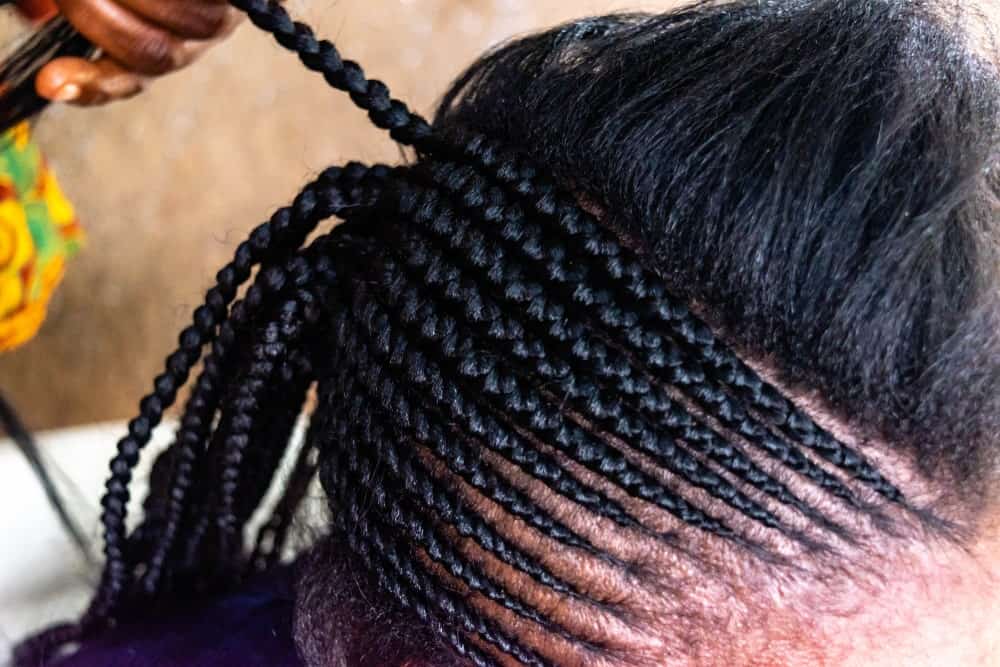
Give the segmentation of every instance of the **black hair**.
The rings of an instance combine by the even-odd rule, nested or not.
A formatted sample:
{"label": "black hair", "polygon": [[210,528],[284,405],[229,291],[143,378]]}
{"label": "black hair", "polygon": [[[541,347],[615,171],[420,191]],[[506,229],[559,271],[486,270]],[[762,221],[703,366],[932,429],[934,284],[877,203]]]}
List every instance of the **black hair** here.
{"label": "black hair", "polygon": [[38,444],[11,403],[7,399],[0,391],[0,431],[8,436],[24,457],[39,483],[48,503],[55,514],[60,524],[85,560],[90,561],[90,545],[84,533],[70,513],[65,499],[58,489],[50,473]]}
{"label": "black hair", "polygon": [[990,439],[997,431],[998,368],[996,219],[1000,176],[997,169],[1000,117],[995,44],[968,44],[962,22],[978,20],[972,10],[941,2],[832,2],[793,0],[781,2],[698,3],[688,9],[658,16],[618,17],[574,24],[500,49],[471,68],[442,102],[438,123],[500,137],[529,151],[533,159],[601,208],[604,221],[629,236],[649,255],[672,292],[698,308],[730,342],[756,359],[768,359],[785,384],[815,390],[832,409],[870,436],[881,436],[912,456],[925,474],[977,493],[969,478],[992,472]]}
{"label": "black hair", "polygon": [[[977,433],[990,417],[968,415],[993,368],[976,367],[977,383],[958,395],[940,381],[942,355],[988,296],[983,197],[996,155],[996,102],[924,2],[813,2],[705,4],[664,16],[619,16],[580,22],[505,46],[472,67],[445,98],[433,128],[273,1],[234,0],[234,4],[417,154],[410,165],[331,167],[249,236],[220,273],[120,443],[103,503],[106,565],[94,600],[80,622],[52,629],[20,646],[18,664],[34,664],[66,643],[86,639],[150,599],[215,591],[277,561],[290,519],[310,480],[317,473],[330,502],[333,538],[347,545],[377,585],[469,663],[545,665],[554,659],[511,629],[515,618],[596,656],[618,650],[543,611],[511,576],[586,608],[628,619],[622,603],[603,599],[526,545],[505,523],[518,523],[571,558],[594,556],[614,568],[635,569],[538,500],[538,489],[598,520],[683,553],[694,539],[779,567],[859,543],[865,522],[896,535],[898,517],[927,518],[882,465],[835,436],[745,362],[746,352],[772,360],[786,381],[818,388],[824,399],[881,435],[907,434],[947,400],[960,432]],[[124,526],[132,471],[149,436],[206,350],[172,446],[157,460],[140,527],[128,535]],[[286,493],[251,549],[246,524],[271,484],[312,386],[318,399]],[[905,441],[927,472],[938,462],[986,461],[986,443],[970,439],[955,456],[941,442]],[[636,505],[653,509],[671,525],[666,533],[644,521]],[[345,222],[308,242],[318,223],[332,215]],[[472,497],[498,506],[505,521],[489,520]],[[692,312],[692,303],[708,314],[716,332]],[[991,342],[977,339],[965,363]]]}

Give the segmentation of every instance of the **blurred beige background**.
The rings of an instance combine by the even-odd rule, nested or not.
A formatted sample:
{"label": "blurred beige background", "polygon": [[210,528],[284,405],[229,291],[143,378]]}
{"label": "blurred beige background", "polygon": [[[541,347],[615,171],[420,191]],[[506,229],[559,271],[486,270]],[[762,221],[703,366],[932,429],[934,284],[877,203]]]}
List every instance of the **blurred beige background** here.
{"label": "blurred beige background", "polygon": [[[259,31],[244,24],[232,38],[186,70],[160,80],[136,99],[97,110],[51,108],[37,125],[37,136],[90,234],[87,248],[70,264],[66,282],[57,293],[41,335],[20,350],[0,357],[0,387],[17,405],[33,430],[129,417],[209,283],[247,231],[288,200],[309,177],[326,166],[348,160],[395,160],[399,151],[341,94],[333,91]],[[291,14],[308,22],[420,112],[429,113],[448,82],[480,53],[503,40],[573,18],[625,9],[662,9],[679,3],[673,0],[289,0]]]}

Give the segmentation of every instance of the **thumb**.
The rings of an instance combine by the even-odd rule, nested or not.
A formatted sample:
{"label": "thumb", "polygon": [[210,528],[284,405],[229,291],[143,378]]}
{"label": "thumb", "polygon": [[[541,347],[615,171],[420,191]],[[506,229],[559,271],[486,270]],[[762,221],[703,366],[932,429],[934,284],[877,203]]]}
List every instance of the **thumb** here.
{"label": "thumb", "polygon": [[58,58],[45,65],[36,76],[35,83],[36,90],[41,97],[54,101],[82,105],[94,105],[131,97],[142,90],[145,82],[143,77],[127,69],[109,57],[105,56],[95,61],[72,57]]}

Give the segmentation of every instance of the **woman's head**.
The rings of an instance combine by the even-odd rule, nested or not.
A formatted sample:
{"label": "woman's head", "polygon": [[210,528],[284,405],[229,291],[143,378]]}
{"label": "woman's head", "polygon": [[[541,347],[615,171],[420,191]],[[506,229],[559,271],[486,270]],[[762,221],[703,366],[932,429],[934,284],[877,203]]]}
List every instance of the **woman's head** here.
{"label": "woman's head", "polygon": [[[974,554],[995,514],[995,393],[997,81],[935,5],[919,2],[814,2],[705,4],[666,16],[621,16],[583,21],[502,47],[473,66],[446,97],[432,129],[277,7],[248,1],[250,16],[419,154],[408,166],[331,168],[253,235],[222,272],[120,447],[105,503],[108,567],[90,613],[61,639],[92,631],[149,599],[208,591],[275,562],[294,510],[315,473],[330,503],[330,536],[303,562],[297,627],[304,652],[316,664],[419,660],[432,664],[849,664],[861,654],[877,661],[877,633],[897,639],[911,621],[898,604],[981,610],[968,596],[989,576]],[[123,506],[136,453],[207,345],[208,355],[186,405],[175,446],[158,460],[141,527],[125,538]],[[279,505],[247,554],[244,530],[286,455],[296,460]],[[286,454],[293,425],[306,405],[314,405],[304,447]],[[954,579],[948,593],[922,590],[921,579],[946,573]],[[306,243],[317,222],[333,214],[346,222]],[[239,286],[259,263],[253,285],[231,308]],[[379,632],[391,640],[368,653]]]}

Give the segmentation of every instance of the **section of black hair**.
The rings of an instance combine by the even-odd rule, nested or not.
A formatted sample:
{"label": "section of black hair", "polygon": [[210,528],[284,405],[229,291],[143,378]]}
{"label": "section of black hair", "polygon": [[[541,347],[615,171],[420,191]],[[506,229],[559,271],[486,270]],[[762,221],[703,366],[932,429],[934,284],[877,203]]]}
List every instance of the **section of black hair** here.
{"label": "section of black hair", "polygon": [[817,390],[832,408],[867,433],[902,442],[927,474],[961,480],[986,474],[995,445],[987,440],[997,429],[1000,357],[997,346],[997,174],[1000,98],[995,70],[977,59],[958,26],[964,18],[926,1],[815,1],[701,3],[673,14],[590,19],[506,45],[472,66],[445,97],[436,120],[438,128],[479,131],[521,148],[582,196],[600,205],[607,222],[638,242],[676,293],[700,308],[730,341],[752,356],[772,364],[787,384]]}
{"label": "section of black hair", "polygon": [[24,424],[11,403],[0,392],[0,433],[7,435],[22,453],[44,492],[46,499],[68,536],[76,546],[84,560],[91,563],[90,544],[85,533],[73,518],[63,496],[54,483],[35,438]]}

